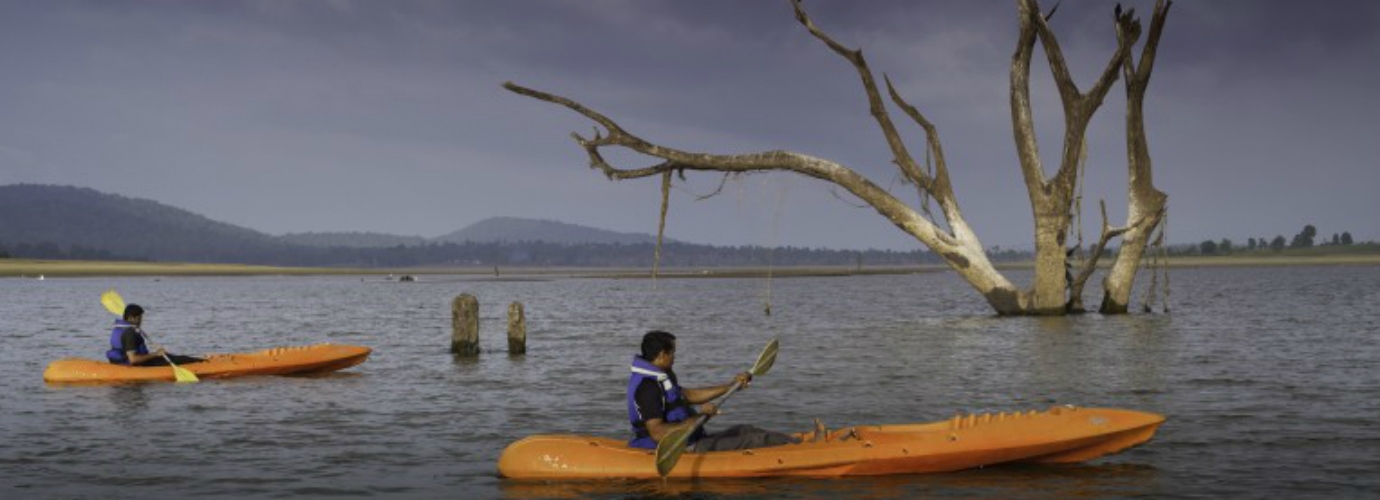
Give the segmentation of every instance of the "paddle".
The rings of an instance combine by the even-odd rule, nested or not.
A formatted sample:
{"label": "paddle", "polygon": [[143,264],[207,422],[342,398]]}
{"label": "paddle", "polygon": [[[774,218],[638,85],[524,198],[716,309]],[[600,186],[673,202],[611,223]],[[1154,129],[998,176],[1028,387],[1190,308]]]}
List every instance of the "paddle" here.
{"label": "paddle", "polygon": [[[105,308],[114,315],[122,317],[125,307],[125,303],[122,297],[112,288],[102,294],[101,301]],[[165,352],[163,357],[172,369],[175,376],[176,381],[180,383],[194,383],[199,381],[198,377],[191,371],[175,365]],[[139,329],[146,342],[152,341]]]}
{"label": "paddle", "polygon": [[[688,446],[690,435],[708,420],[709,415],[699,415],[692,425],[680,427],[670,432],[659,441],[656,450],[656,465],[658,474],[662,477],[666,477],[676,464]],[[778,340],[773,339],[763,350],[750,372],[753,377],[764,375],[769,371],[776,359],[779,346]],[[720,398],[717,404],[721,406],[732,395],[740,388],[741,384],[735,381],[728,391]]]}

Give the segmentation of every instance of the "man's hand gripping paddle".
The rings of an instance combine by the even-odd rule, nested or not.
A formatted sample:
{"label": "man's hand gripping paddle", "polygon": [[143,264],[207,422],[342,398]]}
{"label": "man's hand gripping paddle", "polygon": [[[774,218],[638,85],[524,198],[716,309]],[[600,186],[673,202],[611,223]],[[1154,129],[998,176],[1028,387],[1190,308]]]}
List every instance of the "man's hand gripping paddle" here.
{"label": "man's hand gripping paddle", "polygon": [[[659,441],[656,450],[656,465],[658,474],[662,477],[666,477],[674,467],[686,450],[691,435],[708,420],[709,415],[699,415],[692,425],[680,427],[670,432]],[[774,338],[763,350],[750,372],[753,378],[766,374],[773,365],[777,357],[779,341]],[[719,399],[718,406],[722,404],[741,387],[741,383],[736,380],[733,386]]]}

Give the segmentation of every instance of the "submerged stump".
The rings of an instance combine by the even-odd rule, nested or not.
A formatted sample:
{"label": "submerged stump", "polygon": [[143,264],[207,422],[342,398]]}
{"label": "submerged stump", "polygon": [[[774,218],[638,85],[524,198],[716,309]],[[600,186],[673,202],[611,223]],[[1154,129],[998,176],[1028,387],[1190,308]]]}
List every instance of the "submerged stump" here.
{"label": "submerged stump", "polygon": [[508,345],[510,354],[525,354],[526,348],[526,329],[524,308],[522,302],[512,302],[508,309]]}
{"label": "submerged stump", "polygon": [[470,356],[477,355],[480,351],[478,334],[479,328],[479,320],[478,301],[475,296],[468,294],[461,294],[452,301],[452,324],[453,328],[451,350],[453,354]]}

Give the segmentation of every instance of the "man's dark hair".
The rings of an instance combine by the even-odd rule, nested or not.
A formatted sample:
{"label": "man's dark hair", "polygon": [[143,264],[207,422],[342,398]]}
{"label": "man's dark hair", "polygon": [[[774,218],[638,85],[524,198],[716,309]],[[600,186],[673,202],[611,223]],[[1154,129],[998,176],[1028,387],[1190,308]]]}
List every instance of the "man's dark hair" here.
{"label": "man's dark hair", "polygon": [[142,316],[144,313],[144,309],[136,304],[129,304],[125,309],[123,313],[122,318],[126,321],[133,317],[138,316]]}
{"label": "man's dark hair", "polygon": [[642,339],[641,348],[641,354],[642,358],[648,361],[652,361],[663,352],[674,351],[675,347],[675,336],[665,331],[656,330],[647,332]]}

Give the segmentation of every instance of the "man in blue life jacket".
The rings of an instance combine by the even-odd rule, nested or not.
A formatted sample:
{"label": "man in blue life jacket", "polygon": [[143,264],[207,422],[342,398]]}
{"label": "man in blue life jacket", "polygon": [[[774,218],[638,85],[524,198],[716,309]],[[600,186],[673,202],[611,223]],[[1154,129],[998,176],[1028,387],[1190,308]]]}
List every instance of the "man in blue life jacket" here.
{"label": "man in blue life jacket", "polygon": [[201,358],[168,354],[162,347],[150,353],[147,346],[145,335],[141,328],[144,309],[136,304],[129,304],[124,311],[121,319],[117,319],[111,333],[109,343],[111,348],[105,354],[110,363],[137,366],[168,366],[168,358],[178,365],[205,361]]}
{"label": "man in blue life jacket", "polygon": [[[627,394],[628,415],[634,435],[628,446],[655,450],[658,441],[678,426],[692,425],[697,414],[718,415],[716,404],[710,402],[728,392],[732,384],[694,389],[681,387],[672,369],[675,359],[675,336],[665,331],[651,331],[644,335],[641,345],[641,354],[633,356]],[[791,435],[765,430],[749,425],[738,425],[716,433],[707,433],[702,426],[690,438],[690,450],[701,452],[747,449],[798,443],[811,436],[815,439],[832,439],[816,420],[816,432],[805,435]],[[747,387],[752,378],[750,373],[743,372],[733,380]]]}

